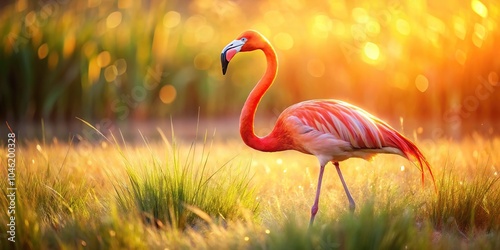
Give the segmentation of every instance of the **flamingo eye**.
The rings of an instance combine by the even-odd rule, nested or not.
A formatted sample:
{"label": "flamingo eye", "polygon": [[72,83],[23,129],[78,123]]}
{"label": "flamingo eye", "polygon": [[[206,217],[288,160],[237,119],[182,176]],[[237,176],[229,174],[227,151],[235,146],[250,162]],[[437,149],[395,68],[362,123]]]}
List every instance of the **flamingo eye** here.
{"label": "flamingo eye", "polygon": [[244,37],[240,39],[242,42],[246,42],[247,40],[248,39]]}

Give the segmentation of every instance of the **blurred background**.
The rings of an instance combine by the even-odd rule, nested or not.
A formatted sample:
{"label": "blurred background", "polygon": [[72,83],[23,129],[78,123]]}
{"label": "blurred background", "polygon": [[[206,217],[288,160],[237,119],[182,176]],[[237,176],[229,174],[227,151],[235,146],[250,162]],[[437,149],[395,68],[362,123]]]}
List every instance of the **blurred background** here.
{"label": "blurred background", "polygon": [[78,129],[81,124],[75,117],[79,117],[105,129],[122,124],[154,124],[158,121],[186,121],[191,124],[200,116],[200,121],[211,121],[236,132],[238,116],[246,96],[263,73],[266,65],[263,54],[255,52],[236,56],[230,65],[226,76],[221,75],[220,56],[221,49],[246,29],[256,29],[268,37],[278,54],[280,64],[276,81],[263,100],[258,111],[261,133],[269,130],[276,116],[289,105],[306,99],[327,98],[340,99],[359,106],[408,134],[416,133],[429,138],[458,137],[473,131],[488,135],[500,132],[499,120],[500,108],[500,4],[493,0],[454,0],[434,1],[362,0],[352,1],[332,0],[252,1],[202,0],[184,1],[142,0],[89,0],[79,1],[59,0],[19,1],[2,1],[0,9],[0,119],[14,126],[39,126],[43,118],[45,126],[64,131]]}

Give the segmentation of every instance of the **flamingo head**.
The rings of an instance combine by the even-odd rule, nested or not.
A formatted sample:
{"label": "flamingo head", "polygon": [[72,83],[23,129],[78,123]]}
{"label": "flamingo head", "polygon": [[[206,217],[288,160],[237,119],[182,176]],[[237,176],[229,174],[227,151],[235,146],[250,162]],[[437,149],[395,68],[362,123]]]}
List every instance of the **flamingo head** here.
{"label": "flamingo head", "polygon": [[242,33],[238,38],[234,40],[226,46],[224,48],[221,53],[222,73],[225,75],[228,65],[231,59],[239,52],[250,51],[263,48],[265,43],[268,43],[267,39],[262,36],[258,31],[249,30]]}

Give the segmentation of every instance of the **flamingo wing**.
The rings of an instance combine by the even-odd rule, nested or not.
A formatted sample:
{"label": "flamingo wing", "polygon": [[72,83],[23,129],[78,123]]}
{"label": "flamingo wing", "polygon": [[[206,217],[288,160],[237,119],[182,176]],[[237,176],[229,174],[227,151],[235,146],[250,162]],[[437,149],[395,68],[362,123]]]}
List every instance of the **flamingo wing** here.
{"label": "flamingo wing", "polygon": [[431,173],[429,164],[421,152],[412,142],[381,120],[358,107],[338,100],[311,100],[292,105],[283,112],[278,120],[286,128],[293,139],[293,144],[297,150],[317,156],[323,164],[329,161],[341,161],[353,157],[368,159],[376,153],[386,153],[397,154],[409,159],[413,157],[419,162],[418,166],[422,173],[425,164]]}

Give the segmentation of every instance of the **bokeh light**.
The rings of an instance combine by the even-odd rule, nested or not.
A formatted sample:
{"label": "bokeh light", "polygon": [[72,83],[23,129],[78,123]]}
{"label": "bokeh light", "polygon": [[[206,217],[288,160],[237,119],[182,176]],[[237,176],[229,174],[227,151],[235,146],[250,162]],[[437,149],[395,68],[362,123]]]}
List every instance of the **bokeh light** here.
{"label": "bokeh light", "polygon": [[38,50],[38,55],[39,59],[43,59],[46,58],[49,52],[48,46],[47,43],[45,43],[41,45]]}
{"label": "bokeh light", "polygon": [[107,28],[112,29],[116,28],[121,23],[122,19],[122,14],[120,11],[116,11],[111,13],[110,13],[107,18],[106,21]]}
{"label": "bokeh light", "polygon": [[105,68],[104,75],[107,82],[113,82],[116,78],[118,74],[118,71],[116,66],[115,65],[111,65]]}
{"label": "bokeh light", "polygon": [[[129,107],[130,116],[139,119],[166,117],[171,113],[181,115],[200,113],[207,116],[231,115],[237,116],[245,99],[266,68],[265,58],[260,52],[236,56],[229,66],[226,76],[222,76],[219,62],[221,49],[245,29],[256,29],[267,37],[278,53],[279,66],[277,79],[259,109],[262,115],[273,116],[288,105],[308,99],[335,98],[346,100],[385,117],[425,118],[430,123],[444,123],[443,114],[463,104],[467,96],[474,96],[477,86],[486,86],[489,96],[480,102],[470,116],[483,120],[494,120],[500,112],[500,107],[494,103],[499,94],[493,80],[500,73],[500,59],[494,56],[499,46],[500,10],[494,0],[449,0],[443,4],[431,4],[420,1],[403,2],[390,0],[349,2],[345,1],[216,1],[196,0],[184,2],[180,1],[87,0],[82,2],[68,1],[37,5],[29,1],[18,1],[1,9],[1,28],[4,39],[0,49],[6,74],[0,76],[0,84],[32,84],[26,75],[33,74],[39,88],[48,91],[35,91],[23,99],[26,105],[9,104],[5,98],[0,101],[7,111],[0,114],[14,116],[13,107],[28,107],[20,113],[36,118],[85,115],[89,118],[116,118],[120,115],[112,105],[124,96],[141,95]],[[55,84],[49,79],[57,79],[58,86],[65,86],[62,92],[51,91]],[[24,63],[22,67],[15,67],[12,61]],[[412,108],[414,103],[420,103],[421,109]],[[473,121],[467,118],[461,124]],[[8,87],[5,93],[16,88]],[[59,93],[57,98],[50,93]],[[145,91],[135,93],[140,88]]]}
{"label": "bokeh light", "polygon": [[309,60],[307,64],[307,70],[311,76],[316,77],[321,77],[323,76],[325,71],[325,67],[324,63],[320,60],[316,59],[311,59],[313,60]]}
{"label": "bokeh light", "polygon": [[161,101],[165,104],[169,104],[173,102],[175,99],[177,95],[177,92],[174,86],[170,85],[166,85],[160,88],[159,97]]}
{"label": "bokeh light", "polygon": [[175,11],[170,11],[166,13],[163,18],[163,25],[167,28],[173,28],[179,25],[181,20],[181,14]]}
{"label": "bokeh light", "polygon": [[293,46],[294,41],[293,40],[292,36],[287,33],[283,32],[280,32],[274,36],[274,43],[277,49],[282,50],[290,50]]}
{"label": "bokeh light", "polygon": [[103,68],[107,66],[111,61],[111,56],[109,51],[102,51],[97,57],[97,66],[101,68]]}
{"label": "bokeh light", "polygon": [[472,0],[471,2],[471,6],[474,12],[483,18],[486,18],[488,15],[488,10],[487,8],[481,1],[477,0]]}
{"label": "bokeh light", "polygon": [[380,52],[379,48],[376,44],[369,42],[367,43],[366,43],[363,50],[365,55],[370,59],[372,60],[376,60],[379,58]]}
{"label": "bokeh light", "polygon": [[415,85],[417,89],[421,92],[426,92],[429,86],[429,82],[427,78],[424,75],[418,74],[415,80]]}
{"label": "bokeh light", "polygon": [[409,23],[405,20],[400,18],[396,22],[396,27],[399,33],[403,34],[404,35],[409,35],[410,33],[410,27]]}

